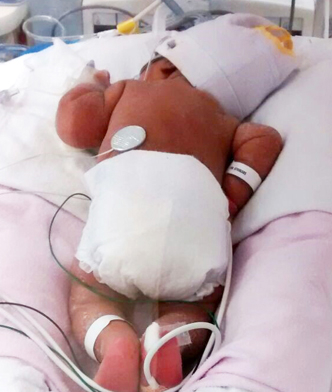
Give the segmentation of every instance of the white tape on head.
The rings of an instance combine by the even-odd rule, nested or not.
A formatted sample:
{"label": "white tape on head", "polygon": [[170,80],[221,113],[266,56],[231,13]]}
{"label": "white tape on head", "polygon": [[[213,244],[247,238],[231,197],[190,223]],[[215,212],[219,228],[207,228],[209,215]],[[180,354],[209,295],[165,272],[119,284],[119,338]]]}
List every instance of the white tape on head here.
{"label": "white tape on head", "polygon": [[239,162],[233,161],[225,173],[233,175],[241,179],[247,183],[252,189],[255,193],[256,190],[260,185],[262,181],[261,177],[259,175],[255,170],[248,166],[244,164]]}
{"label": "white tape on head", "polygon": [[94,350],[95,343],[98,337],[103,330],[108,326],[110,322],[115,321],[122,321],[126,322],[127,321],[118,316],[112,315],[104,315],[99,318],[92,323],[87,332],[84,341],[84,346],[86,351],[90,357],[94,360],[98,362],[98,361],[95,355]]}

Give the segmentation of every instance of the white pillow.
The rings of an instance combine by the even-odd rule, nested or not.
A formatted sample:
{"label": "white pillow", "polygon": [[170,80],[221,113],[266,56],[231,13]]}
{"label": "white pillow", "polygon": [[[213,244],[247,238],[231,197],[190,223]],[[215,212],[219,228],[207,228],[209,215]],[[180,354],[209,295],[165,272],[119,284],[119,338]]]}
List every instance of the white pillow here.
{"label": "white pillow", "polygon": [[[110,72],[112,83],[124,78],[132,78],[137,75],[142,67],[150,58],[153,50],[160,41],[160,36],[152,34],[117,37],[107,37],[85,41],[72,45],[66,45],[58,39],[53,46],[39,53],[23,56],[10,62],[0,65],[0,90],[15,87],[20,91],[8,105],[0,105],[0,184],[17,189],[40,193],[43,197],[57,205],[61,204],[68,195],[77,192],[84,192],[83,174],[96,163],[86,152],[71,148],[63,143],[57,135],[55,127],[55,116],[59,100],[81,73],[88,61],[94,59],[97,69],[106,69]],[[64,208],[85,221],[89,204],[85,201],[76,200],[66,204]]]}
{"label": "white pillow", "polygon": [[[233,241],[236,243],[257,231],[273,220],[293,213],[311,210],[318,210],[332,213],[332,69],[332,42],[318,41],[303,48],[304,60],[302,68],[297,74],[293,76],[276,92],[264,102],[251,118],[253,122],[269,125],[279,131],[284,141],[284,148],[270,174],[244,208],[239,214],[233,225]],[[321,60],[316,63],[317,57]]]}

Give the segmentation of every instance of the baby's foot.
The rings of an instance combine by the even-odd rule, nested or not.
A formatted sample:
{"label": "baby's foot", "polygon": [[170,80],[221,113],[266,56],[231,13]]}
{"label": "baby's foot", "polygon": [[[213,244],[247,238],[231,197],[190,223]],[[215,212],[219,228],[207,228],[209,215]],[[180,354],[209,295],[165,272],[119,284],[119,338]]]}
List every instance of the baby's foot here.
{"label": "baby's foot", "polygon": [[139,381],[139,372],[140,344],[137,335],[129,324],[123,321],[112,321],[99,335],[95,345],[95,353],[97,358],[101,363],[94,380],[103,387],[116,392],[137,392]]}
{"label": "baby's foot", "polygon": [[[154,356],[151,362],[150,369],[152,375],[161,387],[157,389],[159,391],[179,384],[183,380],[181,349],[177,338],[175,337],[163,345]],[[145,377],[143,367],[147,353],[151,347],[155,344],[156,340],[164,336],[171,331],[171,328],[165,328],[161,327],[155,322],[147,328],[147,330],[142,338],[141,345],[142,354],[141,365],[141,387],[142,391],[147,390],[145,391],[154,390],[148,387],[148,383]]]}
{"label": "baby's foot", "polygon": [[[179,384],[197,361],[203,352],[209,337],[209,331],[200,329],[188,332],[178,338],[174,338],[159,349],[151,363],[151,374],[160,386],[157,390],[170,388]],[[159,318],[155,321],[159,326],[159,338],[174,329],[182,325],[197,322],[208,322],[212,321],[207,311],[215,311],[220,301],[222,294],[222,288],[217,288],[214,293],[197,304],[193,303],[160,303],[159,308]],[[144,391],[148,385],[147,381],[144,376],[143,365],[146,354],[151,345],[148,339],[157,340],[150,335],[158,335],[154,330],[154,326],[147,328],[146,333],[141,342],[142,357],[141,376],[141,387]]]}

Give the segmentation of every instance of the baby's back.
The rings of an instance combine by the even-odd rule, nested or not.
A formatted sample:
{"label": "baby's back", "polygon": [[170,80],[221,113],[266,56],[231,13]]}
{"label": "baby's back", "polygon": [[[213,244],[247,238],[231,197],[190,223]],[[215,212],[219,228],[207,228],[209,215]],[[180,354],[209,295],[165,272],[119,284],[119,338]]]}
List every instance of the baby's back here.
{"label": "baby's back", "polygon": [[[147,150],[193,155],[208,167],[219,180],[221,180],[233,136],[238,123],[236,119],[226,114],[213,97],[194,88],[182,77],[151,82],[131,81],[119,82],[111,87],[114,94],[121,94],[112,114],[107,135],[101,147],[100,152],[108,150],[110,145],[110,140],[116,131],[128,125],[138,125],[143,127],[147,134],[147,139],[141,148]],[[196,114],[202,112],[201,116]]]}

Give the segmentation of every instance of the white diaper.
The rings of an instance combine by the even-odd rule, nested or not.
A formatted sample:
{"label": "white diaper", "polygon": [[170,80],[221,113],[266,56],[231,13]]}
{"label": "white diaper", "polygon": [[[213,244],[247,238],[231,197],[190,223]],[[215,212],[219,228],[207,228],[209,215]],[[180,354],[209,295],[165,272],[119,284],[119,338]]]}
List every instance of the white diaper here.
{"label": "white diaper", "polygon": [[168,300],[187,300],[194,301],[212,293],[215,287],[222,283],[224,274],[231,256],[230,224],[228,220],[228,202],[219,184],[210,171],[201,163],[192,156],[146,151],[129,151],[114,158],[105,160],[86,173],[86,180],[92,199],[87,222],[76,255],[82,269],[87,272],[93,272],[96,278],[121,294],[134,299],[143,294],[153,299]]}

